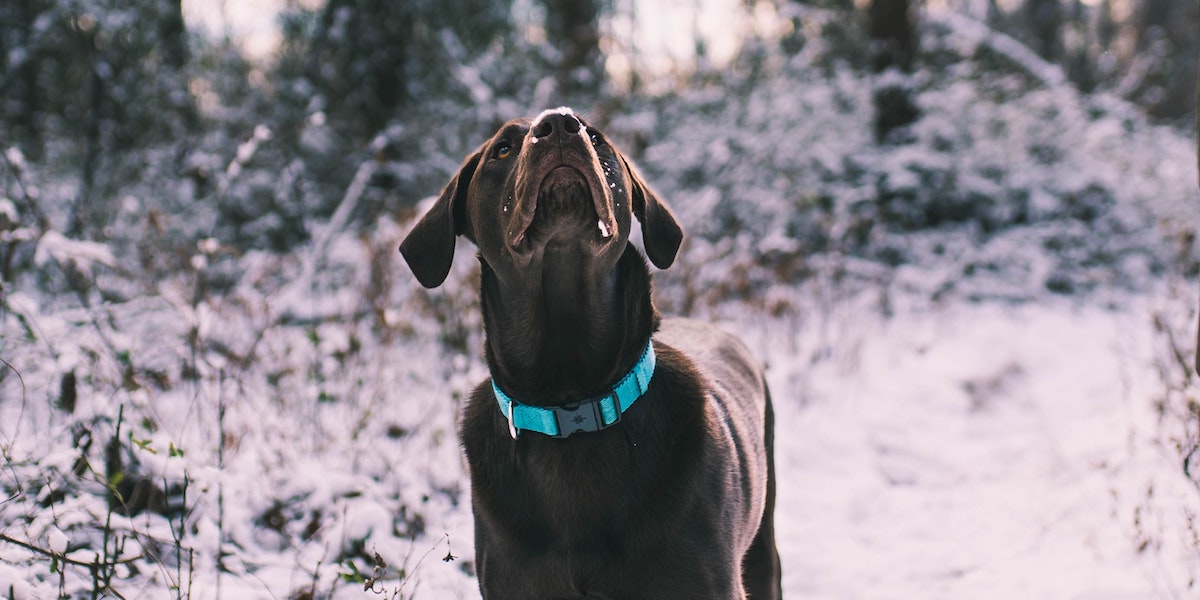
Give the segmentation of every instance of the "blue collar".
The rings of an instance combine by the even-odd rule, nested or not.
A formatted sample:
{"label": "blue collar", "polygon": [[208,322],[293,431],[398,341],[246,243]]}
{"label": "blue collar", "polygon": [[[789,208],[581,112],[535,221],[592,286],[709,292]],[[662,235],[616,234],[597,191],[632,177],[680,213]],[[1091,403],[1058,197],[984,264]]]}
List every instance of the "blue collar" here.
{"label": "blue collar", "polygon": [[501,391],[493,379],[492,388],[502,414],[508,421],[510,434],[515,440],[518,432],[524,430],[535,431],[554,438],[565,438],[574,433],[599,431],[619,422],[623,413],[646,392],[655,371],[656,357],[652,343],[648,342],[638,362],[614,387],[608,394],[559,407],[540,407],[520,403]]}

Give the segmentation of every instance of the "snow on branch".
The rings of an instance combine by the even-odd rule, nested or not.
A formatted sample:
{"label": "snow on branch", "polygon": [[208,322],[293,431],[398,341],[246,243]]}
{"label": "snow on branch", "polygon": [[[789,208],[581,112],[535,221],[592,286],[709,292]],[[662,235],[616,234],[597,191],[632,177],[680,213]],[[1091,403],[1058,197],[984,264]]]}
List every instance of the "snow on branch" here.
{"label": "snow on branch", "polygon": [[60,265],[72,264],[81,271],[85,272],[90,271],[92,266],[97,263],[110,267],[115,267],[117,262],[114,255],[109,247],[101,243],[77,240],[73,240],[54,230],[50,230],[43,234],[38,243],[34,259],[35,264],[40,267],[52,259]]}
{"label": "snow on branch", "polygon": [[984,45],[1011,61],[1014,65],[1039,81],[1046,87],[1057,87],[1066,83],[1067,79],[1061,68],[1043,59],[1026,45],[1012,37],[994,30],[983,23],[964,15],[949,11],[938,11],[928,15],[929,20],[947,27],[951,32],[977,46]]}

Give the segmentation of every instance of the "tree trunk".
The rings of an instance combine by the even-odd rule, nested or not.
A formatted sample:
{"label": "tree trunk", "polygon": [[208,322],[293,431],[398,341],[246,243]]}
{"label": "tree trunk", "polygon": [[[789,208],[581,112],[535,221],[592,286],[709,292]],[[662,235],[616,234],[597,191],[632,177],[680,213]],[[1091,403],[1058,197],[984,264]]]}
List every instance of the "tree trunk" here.
{"label": "tree trunk", "polygon": [[558,85],[560,93],[571,95],[581,92],[597,92],[601,87],[603,75],[603,57],[600,48],[599,16],[600,10],[596,0],[542,0],[546,10],[546,34],[551,45],[563,54],[558,69]]}
{"label": "tree trunk", "polygon": [[881,143],[887,139],[892,132],[914,122],[920,114],[915,104],[910,76],[913,66],[917,37],[909,0],[873,0],[869,8],[869,13],[872,61],[873,70],[879,76],[874,90],[875,118],[874,126],[876,141]]}
{"label": "tree trunk", "polygon": [[[15,113],[10,116],[14,130],[18,132],[23,143],[26,156],[35,160],[41,157],[43,148],[43,102],[38,80],[38,62],[34,56],[28,56],[11,72],[4,73],[2,78],[8,82],[0,82],[0,94],[15,101],[16,107]],[[39,7],[31,0],[18,0],[10,10],[16,11],[16,25],[8,25],[15,30],[14,48],[29,53],[36,53],[34,24],[39,14]],[[9,55],[9,49],[5,48],[4,54]]]}
{"label": "tree trunk", "polygon": [[1148,109],[1152,117],[1169,120],[1187,119],[1192,108],[1192,96],[1196,82],[1193,78],[1196,72],[1195,59],[1200,46],[1197,42],[1194,25],[1200,15],[1197,1],[1163,0],[1143,0],[1131,20],[1137,32],[1136,51],[1139,56],[1148,57],[1155,65],[1147,74],[1138,93],[1137,101]]}
{"label": "tree trunk", "polygon": [[873,46],[873,68],[876,73],[882,72],[891,67],[895,67],[906,73],[911,72],[916,38],[908,0],[874,0],[869,7],[870,35]]}
{"label": "tree trunk", "polygon": [[160,14],[159,29],[159,34],[164,46],[164,55],[166,63],[177,70],[181,69],[187,65],[189,58],[187,32],[182,9],[182,0],[162,0],[165,4]]}
{"label": "tree trunk", "polygon": [[1054,63],[1058,62],[1061,51],[1060,34],[1063,24],[1063,11],[1059,0],[1028,0],[1023,8],[1023,13],[1026,27],[1032,37],[1031,45],[1038,54],[1048,61]]}
{"label": "tree trunk", "polygon": [[[98,65],[93,64],[90,80],[89,105],[85,135],[85,153],[79,191],[74,201],[68,220],[66,231],[67,237],[82,238],[94,224],[97,212],[93,206],[96,175],[101,153],[101,122],[105,99],[105,89],[106,83],[101,75]],[[100,60],[93,57],[93,61]]]}
{"label": "tree trunk", "polygon": [[1097,40],[1100,48],[1106,52],[1111,49],[1120,27],[1114,21],[1112,11],[1112,0],[1102,0],[1097,12],[1098,12],[1096,30]]}
{"label": "tree trunk", "polygon": [[415,44],[412,31],[416,17],[406,3],[389,0],[330,0],[321,11],[307,61],[308,78],[315,83],[328,104],[327,110],[335,120],[349,122],[352,133],[368,141],[383,128],[401,106],[409,100],[406,88],[409,55]]}

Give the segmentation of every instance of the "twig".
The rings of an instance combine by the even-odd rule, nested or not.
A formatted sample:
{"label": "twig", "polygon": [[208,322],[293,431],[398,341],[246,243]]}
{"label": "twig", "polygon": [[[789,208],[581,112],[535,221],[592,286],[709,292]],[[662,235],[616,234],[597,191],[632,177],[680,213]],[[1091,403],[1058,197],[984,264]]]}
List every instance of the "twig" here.
{"label": "twig", "polygon": [[[224,476],[218,481],[217,496],[217,526],[216,597],[220,598],[222,589],[222,576],[226,568],[224,563],[225,527],[224,494]],[[218,449],[218,470],[224,473],[225,465],[225,454],[224,450],[226,432],[225,428],[226,402],[224,391],[225,379],[225,373],[223,369],[218,373]]]}
{"label": "twig", "polygon": [[[9,369],[16,375],[21,387],[22,392],[21,397],[21,404],[18,413],[12,437],[6,440],[3,452],[6,463],[11,468],[11,458],[8,453],[18,437],[20,428],[23,418],[27,403],[27,390],[26,385],[20,372],[8,361],[0,356],[0,363]],[[6,503],[16,498],[20,495],[20,490],[18,493],[11,497],[4,500],[1,504]]]}
{"label": "twig", "polygon": [[[1184,379],[1183,386],[1190,385],[1193,375],[1192,367],[1175,337],[1173,330],[1165,320],[1161,314],[1156,314],[1154,317],[1155,328],[1166,337],[1173,358],[1179,367]],[[1200,355],[1197,358],[1197,368],[1200,369]]]}
{"label": "twig", "polygon": [[[418,560],[411,570],[415,573],[418,570],[426,558],[436,550],[443,540],[446,542],[449,548],[450,534],[445,532],[443,538],[428,549]],[[400,582],[396,592],[401,592],[403,589],[413,578],[407,577]],[[448,552],[447,557],[454,558],[452,554]],[[407,570],[407,560],[405,560],[405,566]],[[444,563],[449,560],[443,559]],[[413,543],[415,544],[415,538]]]}
{"label": "twig", "polygon": [[1194,358],[1194,363],[1195,373],[1200,376],[1200,325],[1198,325],[1197,330],[1196,348]]}
{"label": "twig", "polygon": [[[109,542],[112,535],[111,521],[114,510],[113,499],[124,505],[124,500],[119,493],[114,484],[115,473],[109,472],[114,465],[108,464],[108,457],[106,452],[106,464],[105,483],[112,498],[108,503],[108,508],[104,524],[102,548],[106,564],[109,556]],[[111,589],[112,569],[108,564],[103,569],[99,565],[91,571],[93,579],[93,598],[99,589]],[[120,404],[113,441],[118,443],[123,420],[124,404]],[[118,557],[123,546],[119,540],[114,540],[114,548]],[[118,466],[121,472],[125,471],[123,466]]]}
{"label": "twig", "polygon": [[[174,540],[176,555],[176,563],[175,582],[178,587],[176,595],[177,599],[182,598],[182,589],[183,581],[182,574],[183,552],[182,539],[185,534],[185,523],[187,512],[187,493],[190,481],[185,469],[182,496],[183,507],[180,513],[179,522],[179,530],[175,531],[172,527],[172,536]],[[168,489],[166,478],[164,476],[164,490]],[[191,588],[189,584],[188,592],[190,597]]]}
{"label": "twig", "polygon": [[291,311],[282,313],[277,319],[276,325],[282,326],[305,327],[313,327],[327,323],[346,324],[358,323],[365,318],[371,316],[372,311],[368,309],[361,309],[350,313],[340,312],[333,312],[321,314],[314,313],[306,315]]}
{"label": "twig", "polygon": [[327,248],[333,237],[345,227],[365,192],[370,179],[378,171],[378,166],[374,160],[367,160],[360,165],[339,204],[329,221],[315,238],[309,251],[303,259],[302,273],[293,284],[295,289],[304,290],[311,289],[313,276],[315,276],[318,260],[327,255]]}
{"label": "twig", "polygon": [[20,190],[23,202],[28,210],[34,215],[38,228],[43,232],[50,229],[49,219],[41,210],[37,202],[37,197],[25,180],[25,169],[23,165],[23,156],[15,146],[0,154],[3,158],[8,168],[13,175],[17,186]]}
{"label": "twig", "polygon": [[101,567],[108,567],[125,564],[129,564],[143,559],[145,555],[139,555],[134,557],[123,559],[114,559],[110,561],[99,561],[85,562],[70,558],[62,554],[47,550],[11,537],[4,534],[0,534],[0,541],[9,543],[20,547],[24,549],[46,557],[62,561],[63,563],[89,569],[97,569]]}

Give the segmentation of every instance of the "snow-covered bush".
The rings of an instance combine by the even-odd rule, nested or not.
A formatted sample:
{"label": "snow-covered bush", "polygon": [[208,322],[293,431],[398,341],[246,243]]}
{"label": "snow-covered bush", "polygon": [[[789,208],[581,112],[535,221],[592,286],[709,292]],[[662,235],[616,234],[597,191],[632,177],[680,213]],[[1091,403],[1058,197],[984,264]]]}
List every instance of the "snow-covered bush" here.
{"label": "snow-covered bush", "polygon": [[[1135,109],[1108,96],[1085,96],[1065,84],[1047,85],[1044,76],[1031,76],[1029,69],[1055,71],[1051,65],[992,62],[993,50],[959,19],[930,20],[924,33],[924,55],[938,66],[918,73],[921,116],[901,143],[878,146],[871,142],[871,77],[843,67],[826,76],[801,56],[777,59],[745,97],[726,97],[723,82],[640,105],[632,114],[614,121],[627,137],[645,141],[641,164],[683,219],[697,264],[714,265],[709,275],[689,275],[691,284],[709,293],[757,296],[781,276],[792,281],[821,271],[830,253],[866,262],[858,275],[872,277],[878,264],[924,280],[925,293],[940,294],[952,287],[971,297],[1034,298],[1044,289],[1066,294],[1111,285],[1137,287],[1178,258],[1154,226],[1183,212],[1193,192],[1184,182],[1193,167],[1187,143],[1170,130],[1150,125]],[[753,285],[739,292],[728,289],[728,273],[744,271]],[[949,276],[930,279],[915,273],[955,265]],[[1197,259],[1193,249],[1186,258],[1193,265]]]}
{"label": "snow-covered bush", "polygon": [[[678,214],[689,236],[678,265],[657,275],[659,302],[666,312],[753,316],[789,332],[814,288],[825,304],[861,308],[863,288],[913,304],[968,298],[1034,301],[1149,285],[1169,269],[1196,275],[1196,248],[1182,244],[1194,224],[1190,147],[1177,132],[1152,126],[1132,108],[1110,97],[1081,95],[1012,48],[957,21],[929,20],[924,33],[923,64],[913,79],[922,116],[895,144],[876,146],[872,134],[872,76],[836,55],[853,42],[844,23],[811,28],[790,54],[760,45],[729,70],[696,73],[691,86],[655,96],[611,94],[586,105],[553,96],[552,77],[521,65],[549,63],[536,44],[520,37],[467,50],[446,44],[456,68],[440,75],[443,95],[424,94],[368,137],[345,129],[336,109],[303,101],[317,94],[301,76],[255,88],[248,65],[211,48],[214,71],[195,74],[191,87],[211,128],[187,141],[148,144],[108,160],[123,167],[113,186],[111,219],[81,240],[63,235],[79,185],[69,151],[27,164],[17,151],[0,168],[0,417],[0,595],[81,597],[101,593],[163,597],[356,597],[363,586],[409,598],[421,582],[470,593],[471,542],[445,533],[470,530],[467,493],[455,437],[455,408],[484,373],[473,249],[462,243],[449,281],[435,292],[418,289],[395,250],[426,198],[434,196],[468,154],[506,119],[571,102],[606,130]],[[1192,425],[1190,397],[1175,387],[1171,425]],[[424,556],[459,559],[445,570],[420,569]]]}

